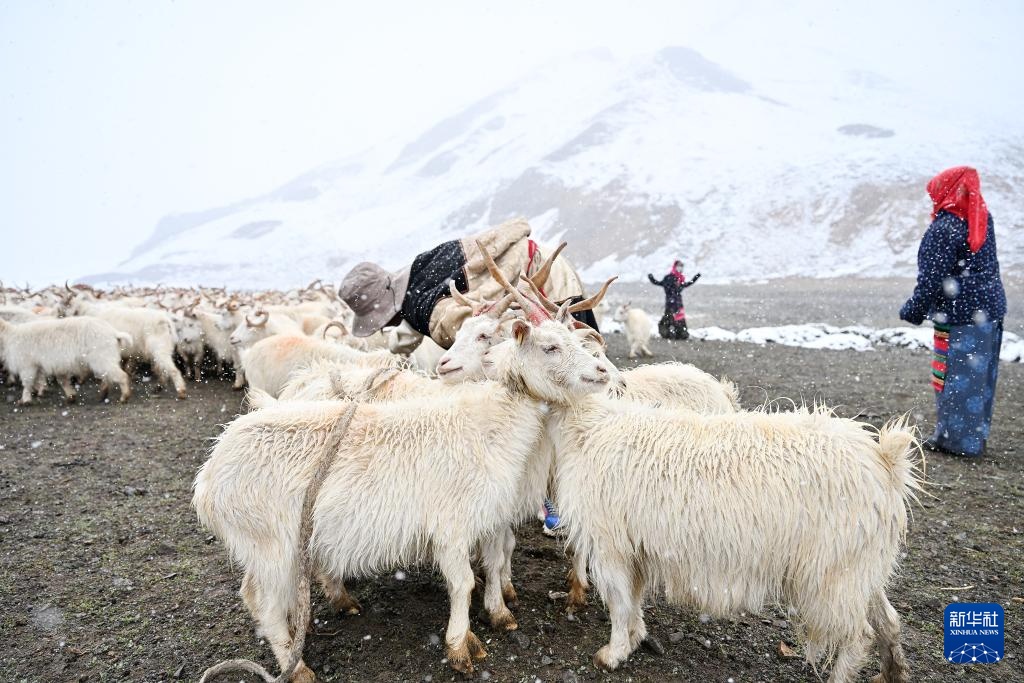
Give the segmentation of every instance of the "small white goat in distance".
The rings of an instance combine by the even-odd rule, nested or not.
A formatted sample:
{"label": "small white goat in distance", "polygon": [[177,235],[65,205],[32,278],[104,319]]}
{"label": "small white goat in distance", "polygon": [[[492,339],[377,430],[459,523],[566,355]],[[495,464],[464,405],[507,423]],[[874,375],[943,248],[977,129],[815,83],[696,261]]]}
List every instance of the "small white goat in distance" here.
{"label": "small white goat in distance", "polygon": [[630,302],[617,307],[613,316],[613,320],[624,324],[629,349],[628,358],[633,359],[639,356],[653,356],[648,346],[652,328],[651,318],[641,309],[632,307]]}
{"label": "small white goat in distance", "polygon": [[205,341],[204,326],[199,313],[194,309],[199,301],[198,297],[192,304],[172,312],[177,338],[175,349],[183,361],[186,376],[197,382],[201,380],[201,367],[205,350]]}
{"label": "small white goat in distance", "polygon": [[68,401],[75,402],[77,395],[71,381],[72,377],[84,378],[89,372],[101,380],[101,397],[106,398],[110,382],[119,385],[121,402],[125,402],[131,394],[129,378],[121,367],[121,347],[132,345],[131,335],[120,332],[104,321],[89,317],[64,319],[46,319],[18,324],[12,324],[0,318],[0,360],[10,373],[18,376],[23,386],[21,404],[31,404],[34,391],[40,395],[49,376],[57,377]]}
{"label": "small white goat in distance", "polygon": [[293,318],[280,313],[272,314],[262,307],[252,313],[246,314],[230,335],[230,343],[239,351],[250,347],[257,342],[270,336],[280,334],[301,335],[305,334],[300,324]]}
{"label": "small white goat in distance", "polygon": [[122,352],[122,358],[126,360],[130,374],[136,362],[143,361],[149,363],[162,383],[171,382],[180,400],[186,398],[185,382],[173,359],[175,342],[177,338],[173,321],[168,313],[158,310],[132,307],[118,303],[102,303],[88,299],[85,295],[70,288],[66,285],[69,294],[64,297],[59,311],[65,316],[92,316],[105,321],[116,329],[129,335],[132,341]]}

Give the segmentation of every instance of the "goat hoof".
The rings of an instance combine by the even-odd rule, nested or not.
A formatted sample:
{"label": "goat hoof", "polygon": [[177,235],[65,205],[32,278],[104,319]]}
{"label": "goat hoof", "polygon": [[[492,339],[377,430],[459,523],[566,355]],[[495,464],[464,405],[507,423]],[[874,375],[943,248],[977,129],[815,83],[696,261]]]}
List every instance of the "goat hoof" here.
{"label": "goat hoof", "polygon": [[652,636],[648,635],[641,641],[640,645],[651,654],[658,656],[663,656],[665,653],[665,649],[661,642]]}
{"label": "goat hoof", "polygon": [[518,605],[518,599],[516,591],[511,583],[510,583],[502,587],[502,592],[503,600],[508,607],[513,607]]}
{"label": "goat hoof", "polygon": [[340,614],[345,614],[354,616],[362,613],[362,607],[358,602],[350,597],[345,598],[335,599],[330,601],[330,606],[333,611]]}
{"label": "goat hoof", "polygon": [[518,629],[518,624],[513,614],[506,607],[502,610],[497,610],[490,615],[490,623],[492,628],[499,631],[510,631]]}
{"label": "goat hoof", "polygon": [[473,659],[478,661],[487,657],[487,653],[478,637],[471,631],[467,631],[466,642],[469,652]]}
{"label": "goat hoof", "polygon": [[301,662],[296,668],[290,678],[290,683],[315,683],[316,679],[314,672]]}
{"label": "goat hoof", "polygon": [[583,592],[570,591],[567,599],[566,608],[566,614],[574,614],[587,606],[586,594]]}
{"label": "goat hoof", "polygon": [[466,642],[465,641],[457,648],[448,647],[447,653],[447,657],[449,665],[452,669],[466,675],[473,673],[474,669],[473,665]]}
{"label": "goat hoof", "polygon": [[187,397],[187,393],[183,390],[177,392],[177,399],[180,400],[185,400]]}
{"label": "goat hoof", "polygon": [[622,660],[612,655],[610,646],[606,645],[596,652],[593,659],[595,667],[609,672],[617,669]]}

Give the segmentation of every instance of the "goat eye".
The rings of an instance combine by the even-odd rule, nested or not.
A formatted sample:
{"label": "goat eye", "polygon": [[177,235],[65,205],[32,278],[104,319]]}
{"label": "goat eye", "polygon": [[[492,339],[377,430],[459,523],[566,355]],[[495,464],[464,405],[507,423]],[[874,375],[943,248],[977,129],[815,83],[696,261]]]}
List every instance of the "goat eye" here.
{"label": "goat eye", "polygon": [[488,337],[486,334],[482,333],[478,335],[477,340],[478,341],[487,341]]}
{"label": "goat eye", "polygon": [[552,345],[546,347],[543,349],[545,353],[550,354],[556,353],[560,351],[560,347],[556,345]]}

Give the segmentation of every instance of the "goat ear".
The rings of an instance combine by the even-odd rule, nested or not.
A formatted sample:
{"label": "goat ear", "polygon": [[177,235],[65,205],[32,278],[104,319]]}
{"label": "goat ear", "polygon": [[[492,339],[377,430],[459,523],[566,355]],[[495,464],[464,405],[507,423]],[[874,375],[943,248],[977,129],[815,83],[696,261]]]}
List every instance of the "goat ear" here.
{"label": "goat ear", "polygon": [[519,345],[522,345],[528,337],[530,333],[530,325],[522,320],[517,320],[513,323],[512,332],[513,337]]}

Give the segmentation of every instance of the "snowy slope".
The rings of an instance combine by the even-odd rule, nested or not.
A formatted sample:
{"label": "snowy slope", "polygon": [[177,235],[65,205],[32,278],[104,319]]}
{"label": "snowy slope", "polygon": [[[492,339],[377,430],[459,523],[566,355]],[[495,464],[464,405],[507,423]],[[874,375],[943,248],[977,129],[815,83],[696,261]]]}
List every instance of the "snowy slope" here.
{"label": "snowy slope", "polygon": [[479,101],[408,140],[391,140],[358,156],[312,170],[271,194],[198,213],[167,217],[125,263],[87,280],[286,286],[325,276],[337,280],[356,262],[366,259],[397,268],[434,244],[522,214],[530,220],[542,242],[570,241],[570,255],[591,282],[615,273],[632,281],[680,256],[712,281],[791,276],[911,276],[917,244],[930,208],[923,187],[932,172],[966,162],[981,168],[986,198],[996,218],[1003,269],[1024,266],[1024,126],[1017,119],[948,106],[941,94],[921,92],[876,74],[851,69],[826,54],[807,54],[814,64],[797,78],[744,76],[685,47],[668,47],[639,60],[619,61],[601,50],[565,59]]}

